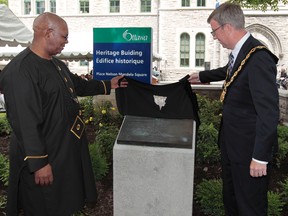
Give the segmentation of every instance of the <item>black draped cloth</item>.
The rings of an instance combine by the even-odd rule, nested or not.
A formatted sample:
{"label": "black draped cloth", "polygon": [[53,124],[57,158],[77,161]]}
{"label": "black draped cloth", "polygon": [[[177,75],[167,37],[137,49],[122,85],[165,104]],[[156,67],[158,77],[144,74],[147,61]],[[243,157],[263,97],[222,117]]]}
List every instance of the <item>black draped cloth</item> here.
{"label": "black draped cloth", "polygon": [[191,86],[188,80],[189,75],[187,75],[178,82],[164,85],[155,85],[144,83],[127,77],[123,77],[129,82],[127,88],[116,88],[116,100],[119,112],[123,115],[129,115],[151,117],[156,118],[179,119],[194,119],[199,127],[200,122],[198,114],[198,104],[196,94],[192,90]]}

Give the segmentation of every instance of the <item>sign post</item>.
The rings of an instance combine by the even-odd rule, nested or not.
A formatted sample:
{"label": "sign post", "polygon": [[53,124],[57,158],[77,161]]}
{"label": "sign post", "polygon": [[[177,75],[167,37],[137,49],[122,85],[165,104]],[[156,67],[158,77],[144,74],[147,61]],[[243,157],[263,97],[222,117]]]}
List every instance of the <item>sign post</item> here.
{"label": "sign post", "polygon": [[131,27],[127,28],[93,28],[93,78],[99,80],[109,80],[118,75],[123,75],[145,83],[151,83],[152,47],[151,43],[152,39],[152,28],[137,28]]}

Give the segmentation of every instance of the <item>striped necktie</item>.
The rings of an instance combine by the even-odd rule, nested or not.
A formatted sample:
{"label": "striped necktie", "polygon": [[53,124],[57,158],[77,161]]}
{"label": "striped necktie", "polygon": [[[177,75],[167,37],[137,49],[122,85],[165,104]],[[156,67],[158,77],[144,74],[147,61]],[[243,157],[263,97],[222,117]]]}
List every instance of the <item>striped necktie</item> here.
{"label": "striped necktie", "polygon": [[228,70],[228,72],[230,78],[232,74],[232,70],[234,61],[234,57],[232,53],[229,54]]}

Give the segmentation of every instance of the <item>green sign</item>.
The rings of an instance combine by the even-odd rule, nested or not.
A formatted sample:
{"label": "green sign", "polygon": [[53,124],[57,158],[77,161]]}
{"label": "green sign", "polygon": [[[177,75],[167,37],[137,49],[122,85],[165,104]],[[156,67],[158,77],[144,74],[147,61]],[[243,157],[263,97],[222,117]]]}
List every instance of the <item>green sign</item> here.
{"label": "green sign", "polygon": [[151,83],[152,47],[151,48],[152,34],[152,28],[134,28],[130,27],[128,28],[94,28],[93,31],[93,78],[99,80],[108,80],[118,75],[122,75],[147,83]]}

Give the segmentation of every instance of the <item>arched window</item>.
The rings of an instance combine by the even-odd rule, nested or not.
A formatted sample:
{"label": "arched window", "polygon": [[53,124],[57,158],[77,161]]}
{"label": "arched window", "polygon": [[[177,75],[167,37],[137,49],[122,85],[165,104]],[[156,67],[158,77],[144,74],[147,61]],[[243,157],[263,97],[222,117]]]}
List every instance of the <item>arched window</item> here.
{"label": "arched window", "polygon": [[199,67],[200,66],[204,66],[205,54],[205,35],[202,33],[198,33],[196,36],[195,54],[195,64],[196,68],[197,66]]}
{"label": "arched window", "polygon": [[190,36],[186,33],[182,33],[180,37],[180,67],[189,67],[190,53]]}

